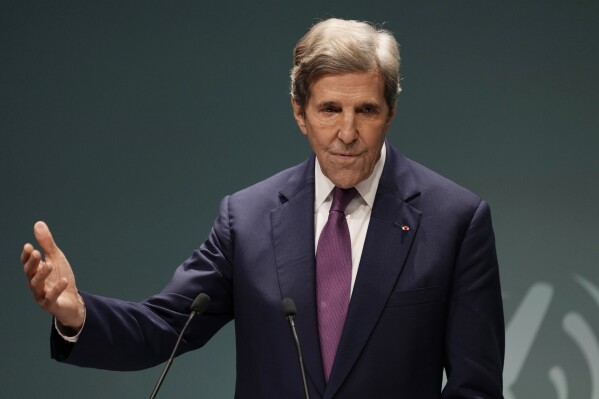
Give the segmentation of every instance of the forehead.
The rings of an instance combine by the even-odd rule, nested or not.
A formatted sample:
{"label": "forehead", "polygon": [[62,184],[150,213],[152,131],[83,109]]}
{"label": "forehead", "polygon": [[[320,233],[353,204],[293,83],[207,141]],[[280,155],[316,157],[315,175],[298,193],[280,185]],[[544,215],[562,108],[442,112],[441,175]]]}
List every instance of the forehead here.
{"label": "forehead", "polygon": [[384,102],[384,83],[379,71],[376,68],[368,71],[362,71],[337,74],[331,74],[323,76],[314,81],[310,86],[310,102],[319,103],[325,101],[355,101]]}

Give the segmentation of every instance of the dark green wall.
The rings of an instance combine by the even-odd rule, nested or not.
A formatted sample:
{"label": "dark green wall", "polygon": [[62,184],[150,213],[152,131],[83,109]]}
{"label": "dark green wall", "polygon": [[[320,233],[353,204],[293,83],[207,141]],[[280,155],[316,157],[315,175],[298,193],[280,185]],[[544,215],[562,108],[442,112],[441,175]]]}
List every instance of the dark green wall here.
{"label": "dark green wall", "polygon": [[[508,334],[506,366],[506,398],[599,398],[599,295],[598,249],[599,199],[599,3],[592,1],[404,1],[206,2],[120,1],[89,2],[3,1],[0,5],[0,256],[3,312],[0,398],[68,398],[147,397],[160,368],[130,374],[72,368],[49,360],[50,317],[38,310],[30,298],[18,259],[23,243],[32,240],[31,227],[36,220],[46,220],[75,269],[79,287],[86,291],[138,301],[160,289],[177,265],[206,237],[222,197],[304,159],[311,151],[293,121],[288,93],[288,74],[294,42],[319,18],[334,16],[383,22],[398,38],[402,46],[403,91],[390,138],[403,152],[483,196],[492,206],[500,258]],[[232,398],[235,377],[233,331],[230,324],[203,350],[178,358],[161,392],[162,397]]]}

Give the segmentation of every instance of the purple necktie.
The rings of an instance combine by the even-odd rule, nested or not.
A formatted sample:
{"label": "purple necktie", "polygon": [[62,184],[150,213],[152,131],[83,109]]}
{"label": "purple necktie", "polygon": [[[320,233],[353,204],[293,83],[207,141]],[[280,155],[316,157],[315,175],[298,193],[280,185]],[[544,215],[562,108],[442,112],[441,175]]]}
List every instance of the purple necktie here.
{"label": "purple necktie", "polygon": [[326,381],[328,381],[344,324],[349,303],[352,271],[351,241],[348,227],[344,211],[357,192],[355,188],[345,189],[335,187],[333,191],[333,199],[327,222],[322,231],[319,240],[316,255],[317,305],[321,352]]}

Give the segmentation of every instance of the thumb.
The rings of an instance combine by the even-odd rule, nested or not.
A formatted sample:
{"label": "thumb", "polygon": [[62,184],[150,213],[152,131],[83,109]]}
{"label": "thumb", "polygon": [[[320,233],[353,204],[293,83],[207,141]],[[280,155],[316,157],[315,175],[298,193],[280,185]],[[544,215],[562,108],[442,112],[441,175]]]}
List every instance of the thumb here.
{"label": "thumb", "polygon": [[35,237],[43,251],[48,255],[54,254],[59,250],[46,223],[42,221],[37,221],[34,226],[34,233]]}

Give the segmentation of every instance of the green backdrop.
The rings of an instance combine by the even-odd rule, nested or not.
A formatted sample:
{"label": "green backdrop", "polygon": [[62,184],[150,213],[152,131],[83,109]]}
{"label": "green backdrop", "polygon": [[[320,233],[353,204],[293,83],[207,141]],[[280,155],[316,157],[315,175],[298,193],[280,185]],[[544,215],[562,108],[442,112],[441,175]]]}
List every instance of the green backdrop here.
{"label": "green backdrop", "polygon": [[[405,154],[480,194],[492,206],[501,268],[508,340],[505,373],[506,398],[599,399],[599,234],[599,135],[599,3],[595,1],[351,1],[257,2],[143,1],[61,2],[4,0],[0,5],[0,246],[2,315],[0,373],[0,398],[148,397],[161,368],[140,372],[120,373],[64,366],[49,359],[50,317],[37,309],[30,297],[18,259],[23,243],[31,241],[34,221],[46,220],[75,269],[79,287],[89,292],[138,301],[160,289],[174,270],[206,237],[222,197],[303,160],[311,150],[293,121],[288,92],[288,75],[294,43],[316,20],[330,16],[375,21],[394,32],[402,45],[403,88],[390,138]],[[233,330],[230,323],[204,349],[178,358],[161,392],[162,397],[201,398],[232,398],[235,380]]]}

